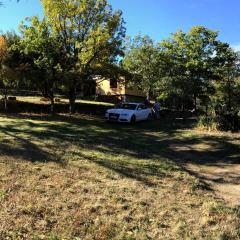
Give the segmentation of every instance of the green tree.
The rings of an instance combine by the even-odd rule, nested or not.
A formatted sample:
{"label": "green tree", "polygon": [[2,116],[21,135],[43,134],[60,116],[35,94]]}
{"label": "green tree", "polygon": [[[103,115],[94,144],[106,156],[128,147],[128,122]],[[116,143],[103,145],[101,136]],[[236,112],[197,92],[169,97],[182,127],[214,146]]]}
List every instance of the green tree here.
{"label": "green tree", "polygon": [[216,76],[216,80],[214,81],[214,85],[216,90],[216,94],[212,98],[215,104],[219,106],[223,112],[230,114],[235,114],[240,111],[240,90],[239,86],[240,68],[240,61],[239,54],[233,51],[227,43],[223,43],[219,42],[217,46],[216,56],[215,56],[214,60]]}
{"label": "green tree", "polygon": [[211,89],[211,83],[214,73],[212,65],[216,49],[216,45],[218,33],[201,26],[195,26],[187,33],[180,31],[174,33],[170,39],[162,41],[159,45],[160,50],[164,54],[164,58],[168,66],[168,69],[165,68],[166,72],[164,77],[168,79],[166,83],[168,89],[173,93],[174,93],[182,99],[183,108],[187,101],[192,101],[195,109],[197,108],[197,99],[208,94]]}
{"label": "green tree", "polygon": [[214,88],[214,94],[209,95],[211,110],[207,116],[200,118],[200,125],[217,128],[223,130],[239,130],[240,126],[240,65],[240,61],[239,54],[235,52],[230,48],[229,44],[218,41],[216,45],[216,50],[215,55],[212,62],[215,75],[214,79],[212,80],[212,84]]}
{"label": "green tree", "polygon": [[127,70],[132,76],[128,84],[133,86],[138,87],[143,90],[148,98],[153,96],[153,86],[159,77],[160,64],[159,59],[160,61],[160,56],[159,52],[152,39],[148,36],[143,36],[137,35],[132,41],[130,38],[126,51],[125,56],[122,62],[123,68]]}
{"label": "green tree", "polygon": [[163,41],[158,45],[160,53],[162,52],[165,64],[164,72],[161,79],[160,77],[155,85],[156,89],[158,90],[159,94],[163,100],[174,98],[173,99],[174,106],[176,102],[181,104],[184,109],[186,101],[189,97],[189,93],[192,91],[188,83],[189,78],[188,77],[188,72],[186,66],[187,61],[186,56],[186,34],[181,31],[178,31],[171,36],[173,37]]}
{"label": "green tree", "polygon": [[[60,64],[61,56],[61,47],[58,40],[57,36],[53,32],[48,22],[48,20],[44,18],[41,22],[37,16],[28,19],[28,22],[22,23],[20,27],[22,35],[22,38],[20,42],[19,48],[22,54],[26,56],[25,64],[29,64],[29,68],[27,72],[32,74],[27,75],[32,81],[32,86],[35,86],[42,91],[43,95],[51,100],[51,111],[55,110],[54,109],[54,90],[59,84],[58,79],[58,75],[61,70]],[[35,75],[32,79],[30,75]],[[37,77],[38,74],[41,77]]]}
{"label": "green tree", "polygon": [[123,21],[121,11],[113,12],[111,7],[106,0],[42,0],[45,14],[52,27],[53,32],[57,35],[62,46],[63,47],[62,56],[61,68],[65,82],[64,86],[69,95],[70,111],[74,113],[74,106],[76,98],[76,90],[82,83],[91,70],[93,65],[98,63],[111,62],[115,61],[117,56],[122,55],[122,41],[125,35],[124,21]]}
{"label": "green tree", "polygon": [[7,109],[7,102],[8,90],[13,88],[17,86],[18,82],[18,78],[16,68],[13,67],[14,63],[14,59],[13,61],[9,61],[12,55],[11,54],[11,46],[16,43],[19,39],[17,35],[15,33],[11,32],[7,32],[7,33],[1,36],[0,39],[0,88],[2,88],[2,93],[4,97],[5,109],[6,111]]}
{"label": "green tree", "polygon": [[5,106],[5,111],[7,108],[7,94],[5,89],[6,89],[5,85],[6,71],[6,70],[3,63],[7,55],[7,42],[4,36],[0,36],[0,85],[2,85],[4,98]]}

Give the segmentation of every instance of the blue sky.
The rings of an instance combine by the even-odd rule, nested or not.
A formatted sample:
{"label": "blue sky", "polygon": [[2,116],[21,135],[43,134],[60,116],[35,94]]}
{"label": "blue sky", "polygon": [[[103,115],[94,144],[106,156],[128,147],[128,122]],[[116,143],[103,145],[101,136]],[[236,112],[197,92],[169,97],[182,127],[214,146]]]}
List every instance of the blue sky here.
{"label": "blue sky", "polygon": [[[220,31],[220,39],[229,43],[233,46],[240,47],[240,0],[158,0],[109,0],[115,9],[121,9],[126,22],[127,34],[133,36],[139,33],[147,34],[157,41],[168,37],[177,30],[182,29],[185,31],[189,30],[193,25],[203,25],[211,29]],[[37,15],[42,16],[42,9],[40,4],[40,0],[22,0],[18,3],[14,0],[3,0],[5,5],[6,6],[0,8],[0,30],[7,31],[5,30],[17,29],[18,25],[23,18],[27,16]]]}

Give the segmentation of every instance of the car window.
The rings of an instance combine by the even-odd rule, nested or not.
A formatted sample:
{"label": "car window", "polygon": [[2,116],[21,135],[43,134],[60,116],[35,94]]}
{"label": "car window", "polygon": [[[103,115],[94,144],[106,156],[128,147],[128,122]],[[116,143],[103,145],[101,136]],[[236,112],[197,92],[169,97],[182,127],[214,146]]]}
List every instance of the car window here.
{"label": "car window", "polygon": [[136,104],[135,104],[123,103],[119,105],[116,107],[122,109],[135,110],[137,106]]}
{"label": "car window", "polygon": [[141,104],[138,106],[138,110],[142,110],[145,109],[145,105]]}

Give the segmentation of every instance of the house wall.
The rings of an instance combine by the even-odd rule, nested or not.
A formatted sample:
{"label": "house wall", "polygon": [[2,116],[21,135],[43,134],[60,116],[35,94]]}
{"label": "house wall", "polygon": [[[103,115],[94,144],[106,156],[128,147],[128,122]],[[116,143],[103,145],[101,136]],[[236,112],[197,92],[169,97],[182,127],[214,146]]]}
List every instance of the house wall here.
{"label": "house wall", "polygon": [[111,88],[110,83],[110,79],[97,79],[96,82],[96,93],[97,95],[106,96],[114,96],[125,95],[141,97],[145,97],[145,95],[142,90],[132,88],[128,88],[125,86],[125,82],[124,78],[120,78],[122,79],[118,79],[118,81],[117,88]]}
{"label": "house wall", "polygon": [[125,93],[125,88],[123,83],[119,82],[118,81],[117,88],[111,88],[110,85],[110,79],[100,79],[96,81],[96,94],[99,95],[109,95],[107,96],[116,95],[124,95]]}

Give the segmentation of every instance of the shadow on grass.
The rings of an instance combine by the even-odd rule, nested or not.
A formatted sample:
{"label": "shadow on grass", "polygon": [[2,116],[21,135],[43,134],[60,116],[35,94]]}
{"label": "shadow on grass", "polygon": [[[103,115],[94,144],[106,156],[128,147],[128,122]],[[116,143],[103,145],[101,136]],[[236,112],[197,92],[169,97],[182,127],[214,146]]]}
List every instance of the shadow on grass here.
{"label": "shadow on grass", "polygon": [[21,159],[33,162],[50,162],[48,161],[56,162],[62,165],[66,164],[65,163],[65,162],[53,155],[48,152],[43,150],[36,144],[32,143],[31,141],[24,137],[21,137],[16,134],[17,133],[11,125],[10,129],[8,125],[8,127],[2,127],[0,124],[0,133],[4,135],[4,137],[0,143],[0,156],[4,157],[5,156],[16,159]]}
{"label": "shadow on grass", "polygon": [[[0,144],[0,153],[3,155],[9,155],[13,157],[22,157],[27,160],[33,161],[61,161],[61,158],[54,160],[57,157],[45,151],[32,142],[32,138],[47,145],[50,141],[55,145],[48,148],[61,148],[63,152],[68,154],[72,146],[78,149],[84,149],[85,153],[71,151],[72,157],[82,158],[112,170],[124,176],[138,180],[150,185],[149,177],[156,176],[160,178],[164,176],[170,176],[172,171],[177,171],[179,165],[185,169],[185,164],[190,162],[195,164],[208,165],[212,166],[221,164],[239,164],[240,154],[240,145],[233,143],[231,137],[225,137],[198,135],[192,133],[186,136],[181,134],[184,130],[191,129],[194,125],[194,120],[188,120],[184,123],[180,120],[163,120],[137,123],[136,125],[116,124],[109,124],[98,118],[92,118],[88,116],[70,116],[66,115],[46,116],[41,116],[7,115],[11,120],[0,127],[0,131],[14,138],[20,143],[21,147],[10,145]],[[203,143],[207,144],[210,148],[206,150],[198,149],[192,146]],[[43,128],[43,131],[39,132],[38,128]],[[23,133],[24,137],[17,137]],[[230,181],[235,181],[235,178]]]}

